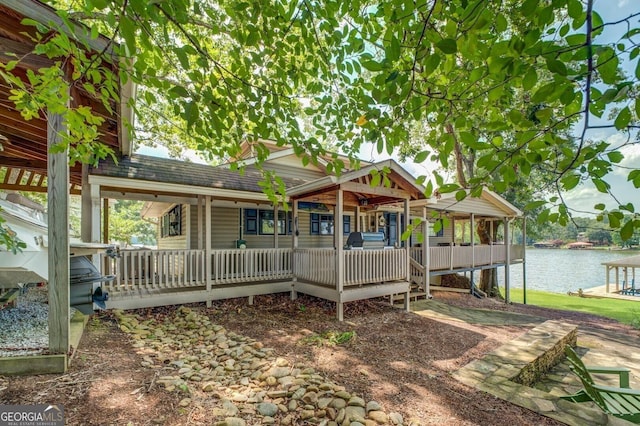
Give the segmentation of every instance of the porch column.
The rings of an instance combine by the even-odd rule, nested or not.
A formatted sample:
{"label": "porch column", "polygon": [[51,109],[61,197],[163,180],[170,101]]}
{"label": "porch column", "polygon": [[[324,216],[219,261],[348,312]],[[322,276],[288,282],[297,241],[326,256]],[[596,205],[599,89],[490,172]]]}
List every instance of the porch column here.
{"label": "porch column", "polygon": [[209,297],[211,292],[212,264],[212,237],[211,233],[212,221],[212,196],[207,195],[205,199],[205,269],[204,267],[206,289],[208,296],[206,302],[206,307],[211,307],[211,298]]}
{"label": "porch column", "polygon": [[103,235],[102,239],[103,243],[108,244],[109,240],[109,199],[104,197],[103,202],[103,226],[102,224]]}
{"label": "porch column", "polygon": [[[58,153],[52,153],[52,148],[61,143],[62,135],[67,132],[60,114],[49,112],[47,131],[48,159],[47,163],[48,223],[48,296],[49,312],[48,316],[49,336],[49,349],[52,354],[68,354],[70,347],[70,292],[69,281],[70,275],[68,221],[69,205],[69,180],[68,149]],[[99,228],[99,218],[97,222]]]}
{"label": "porch column", "polygon": [[91,224],[90,235],[90,242],[97,243],[101,241],[101,234],[100,230],[101,220],[101,209],[100,190],[100,186],[96,184],[92,184],[89,189],[90,189],[91,199],[91,219],[90,226]]}
{"label": "porch column", "polygon": [[292,222],[293,228],[291,233],[292,235],[292,280],[293,284],[291,290],[291,300],[297,299],[297,292],[295,287],[297,280],[297,269],[298,271],[297,263],[298,257],[296,252],[299,243],[298,200],[294,199],[292,202]]}
{"label": "porch column", "polygon": [[334,217],[334,235],[336,259],[336,288],[338,293],[337,310],[337,318],[339,321],[343,321],[343,301],[342,303],[344,286],[344,260],[343,237],[343,190],[338,188],[336,199],[336,214]]}
{"label": "porch column", "polygon": [[91,188],[88,177],[89,164],[82,164],[82,179],[81,183],[82,187],[81,194],[81,240],[84,242],[91,242],[92,217],[91,213],[92,211]]}
{"label": "porch column", "polygon": [[423,234],[423,238],[422,255],[424,271],[423,278],[423,287],[426,294],[426,297],[430,299],[432,297],[430,293],[430,261],[429,257],[430,253],[429,246],[429,231],[430,225],[427,216],[427,208],[423,207],[422,211],[423,223],[422,230]]}
{"label": "porch column", "polygon": [[[404,307],[405,311],[410,312],[410,297],[411,277],[410,264],[411,252],[411,248],[409,243],[410,239],[408,238],[405,243],[405,253],[406,261],[405,259],[406,271],[406,279],[409,286],[405,294]],[[409,225],[410,216],[410,212],[409,199],[405,197],[404,204],[404,229],[407,230]],[[399,236],[396,241],[400,242],[402,234],[400,231],[401,227],[398,219],[397,222],[397,228]]]}
{"label": "porch column", "polygon": [[204,246],[204,242],[203,241],[204,237],[203,232],[203,207],[204,201],[203,196],[198,195],[197,200],[197,235],[198,233],[197,246],[198,250],[202,250]]}
{"label": "porch column", "polygon": [[510,303],[510,246],[509,241],[510,237],[509,226],[510,221],[506,217],[504,220],[504,239],[506,258],[505,263],[505,303]]}
{"label": "porch column", "polygon": [[523,249],[522,258],[522,265],[523,287],[523,304],[526,304],[526,247],[526,216],[523,216],[522,239],[522,251]]}
{"label": "porch column", "polygon": [[361,214],[359,205],[358,204],[355,208],[355,220],[354,227],[353,231],[358,232],[362,231],[361,230],[361,221],[360,214]]}
{"label": "porch column", "polygon": [[273,245],[274,243],[274,248],[277,249],[278,247],[279,221],[279,216],[278,218],[279,210],[279,203],[275,202],[274,205],[274,240]]}

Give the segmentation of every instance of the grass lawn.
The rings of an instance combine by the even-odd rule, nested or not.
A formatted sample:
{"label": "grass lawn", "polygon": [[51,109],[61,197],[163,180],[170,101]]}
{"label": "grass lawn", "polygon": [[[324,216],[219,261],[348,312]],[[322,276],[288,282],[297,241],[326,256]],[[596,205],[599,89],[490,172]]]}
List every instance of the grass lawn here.
{"label": "grass lawn", "polygon": [[[545,292],[541,291],[527,290],[527,304],[556,309],[586,312],[614,319],[624,323],[632,325],[636,327],[640,327],[640,296],[638,301],[623,300],[608,298],[585,297],[571,296],[564,294]],[[512,303],[523,303],[523,293],[522,289],[512,289],[510,291]]]}

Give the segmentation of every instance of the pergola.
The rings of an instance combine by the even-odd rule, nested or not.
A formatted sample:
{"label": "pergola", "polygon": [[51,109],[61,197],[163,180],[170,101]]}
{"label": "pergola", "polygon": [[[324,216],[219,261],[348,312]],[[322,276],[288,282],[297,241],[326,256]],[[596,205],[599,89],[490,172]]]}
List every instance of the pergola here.
{"label": "pergola", "polygon": [[[3,79],[0,83],[0,147],[0,189],[14,191],[44,192],[48,193],[49,313],[49,348],[51,354],[68,354],[70,347],[69,238],[68,233],[58,231],[68,229],[69,194],[82,194],[82,239],[86,242],[99,242],[99,225],[91,222],[91,211],[101,207],[92,205],[88,180],[88,166],[79,164],[69,167],[68,151],[52,154],[50,149],[61,141],[60,135],[66,132],[61,115],[45,111],[33,119],[25,120],[9,98],[11,87]],[[112,42],[105,37],[91,38],[88,29],[78,24],[67,25],[56,13],[54,9],[36,0],[0,0],[0,62],[5,63],[19,59],[18,64],[11,72],[26,82],[28,70],[38,73],[40,69],[70,62],[60,58],[51,59],[45,56],[34,54],[36,28],[22,23],[26,17],[56,31],[62,31],[84,48],[88,56],[102,54],[98,60],[101,66],[108,67],[116,73],[120,65],[111,48]],[[120,99],[111,101],[112,112],[78,84],[67,86],[71,97],[70,107],[89,106],[93,113],[103,117],[105,121],[99,130],[101,135],[100,141],[119,153],[128,154],[131,149],[127,132],[123,130],[123,117],[131,118],[131,110],[126,106],[134,88],[130,83],[120,89]]]}
{"label": "pergola", "polygon": [[[615,270],[615,291],[618,292],[621,290],[620,285],[620,271],[622,268],[623,280],[623,286],[630,286],[630,283],[634,283],[636,274],[636,268],[640,268],[640,255],[633,256],[602,263],[606,269],[606,276],[605,281],[606,293],[610,293],[610,281],[609,279],[611,270]],[[630,269],[632,273],[628,273]]]}

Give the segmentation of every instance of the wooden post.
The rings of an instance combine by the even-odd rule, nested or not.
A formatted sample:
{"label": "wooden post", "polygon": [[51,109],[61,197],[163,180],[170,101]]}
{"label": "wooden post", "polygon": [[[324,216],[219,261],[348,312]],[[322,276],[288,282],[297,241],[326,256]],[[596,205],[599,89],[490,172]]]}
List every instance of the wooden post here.
{"label": "wooden post", "polygon": [[274,218],[274,237],[273,246],[276,250],[278,248],[278,244],[279,224],[279,203],[274,203],[274,212],[273,210]]}
{"label": "wooden post", "polygon": [[97,243],[101,241],[101,205],[100,190],[100,186],[96,184],[92,184],[89,189],[91,194],[91,233],[90,242]]}
{"label": "wooden post", "polygon": [[475,282],[474,280],[475,278],[475,231],[474,233],[475,225],[475,214],[471,212],[470,219],[470,242],[472,254],[472,268],[470,271],[470,281],[474,286]]}
{"label": "wooden post", "polygon": [[108,244],[109,242],[110,235],[109,234],[109,200],[110,199],[107,198],[103,199],[103,240],[102,238],[103,243]]}
{"label": "wooden post", "polygon": [[91,200],[91,186],[88,177],[89,164],[82,164],[82,175],[81,206],[81,240],[84,242],[91,242],[92,217],[91,212],[92,205]]}
{"label": "wooden post", "polygon": [[[409,285],[409,287],[405,295],[404,306],[405,311],[410,312],[410,298],[411,276],[410,266],[411,248],[409,242],[409,238],[405,243],[405,248],[406,262],[405,260],[406,268],[406,279]],[[407,197],[404,201],[404,216],[403,220],[404,224],[404,229],[407,230],[409,225],[410,213],[410,208],[409,201],[410,201]],[[401,240],[401,227],[398,219],[396,225],[399,236],[397,240],[399,243]]]}
{"label": "wooden post", "polygon": [[505,217],[504,224],[504,240],[506,256],[505,273],[505,303],[510,303],[510,246],[509,241],[510,237],[509,226],[510,221]]}
{"label": "wooden post", "polygon": [[197,200],[197,235],[198,233],[197,246],[198,250],[202,250],[204,246],[203,220],[203,216],[204,200],[203,196],[198,195]]}
{"label": "wooden post", "polygon": [[430,293],[430,261],[429,257],[430,253],[429,244],[429,232],[430,224],[427,217],[427,211],[426,207],[423,207],[422,215],[423,219],[423,250],[422,254],[424,271],[423,281],[423,285],[426,297],[430,299],[432,297]]}
{"label": "wooden post", "polygon": [[212,297],[211,299],[212,281],[212,237],[211,233],[212,221],[212,197],[207,194],[205,201],[205,266],[204,270],[206,279],[205,278],[206,289],[208,296],[206,302],[206,307],[211,307]]}
{"label": "wooden post", "polygon": [[297,264],[299,258],[296,252],[299,242],[299,234],[298,211],[298,200],[294,199],[292,202],[292,222],[293,227],[292,232],[292,279],[293,283],[290,296],[292,301],[297,299],[297,292],[295,287],[297,280],[298,265]]}
{"label": "wooden post", "polygon": [[353,231],[357,232],[362,231],[361,226],[361,220],[360,216],[361,212],[360,210],[360,206],[359,205],[355,207],[355,221]]}
{"label": "wooden post", "polygon": [[69,264],[69,222],[68,218],[69,208],[69,196],[68,191],[69,179],[68,150],[54,154],[50,150],[60,143],[63,135],[67,130],[63,123],[61,115],[50,113],[48,117],[47,130],[48,159],[47,164],[48,212],[48,296],[49,312],[48,316],[49,334],[49,349],[52,354],[68,354],[70,347],[70,294],[69,281],[70,277]]}
{"label": "wooden post", "polygon": [[523,217],[522,241],[523,255],[522,267],[523,285],[523,304],[527,304],[526,295],[526,253],[526,217]]}
{"label": "wooden post", "polygon": [[336,199],[336,215],[334,215],[334,235],[336,259],[336,288],[338,293],[337,310],[337,317],[338,321],[343,321],[343,301],[342,303],[344,287],[344,259],[343,236],[343,190],[338,188]]}

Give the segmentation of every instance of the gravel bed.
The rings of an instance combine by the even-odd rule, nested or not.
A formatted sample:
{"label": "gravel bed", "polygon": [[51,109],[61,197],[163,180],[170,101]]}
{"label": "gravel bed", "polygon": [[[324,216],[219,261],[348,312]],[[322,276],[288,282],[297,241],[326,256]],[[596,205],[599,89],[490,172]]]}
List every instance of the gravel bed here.
{"label": "gravel bed", "polygon": [[[40,354],[48,350],[48,316],[47,291],[46,287],[29,288],[17,297],[16,307],[5,308],[0,310],[0,357],[9,357]],[[71,308],[71,316],[76,309]]]}

